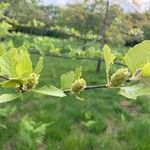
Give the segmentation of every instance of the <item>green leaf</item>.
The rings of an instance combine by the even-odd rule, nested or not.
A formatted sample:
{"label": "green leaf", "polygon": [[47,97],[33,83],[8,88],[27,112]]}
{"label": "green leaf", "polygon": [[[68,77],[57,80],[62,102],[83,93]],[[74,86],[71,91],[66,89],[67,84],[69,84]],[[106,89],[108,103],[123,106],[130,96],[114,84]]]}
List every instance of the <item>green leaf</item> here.
{"label": "green leaf", "polygon": [[0,95],[0,103],[3,103],[11,101],[20,97],[20,95],[18,94],[4,94]]}
{"label": "green leaf", "polygon": [[22,47],[18,49],[12,49],[9,51],[5,53],[0,58],[0,66],[2,74],[5,75],[9,76],[9,78],[17,78],[21,77],[24,78],[30,76],[28,75],[32,73],[32,63],[30,59],[30,56],[26,48],[24,47]]}
{"label": "green leaf", "polygon": [[32,72],[33,71],[32,68],[32,64],[29,53],[25,47],[21,47],[19,50],[19,51],[16,56],[17,63],[16,68],[16,72],[15,76],[17,77],[22,76],[22,78],[28,77]]}
{"label": "green leaf", "polygon": [[0,56],[1,56],[6,52],[5,45],[1,43],[0,46]]}
{"label": "green leaf", "polygon": [[0,57],[0,63],[1,73],[4,75],[6,75],[13,78],[15,75],[15,70],[17,63],[17,59],[16,61],[15,57],[17,53],[17,50],[15,49],[11,49],[11,50],[7,52],[3,55]]}
{"label": "green leaf", "polygon": [[69,72],[65,74],[64,73],[61,77],[61,89],[65,90],[70,89],[71,85],[73,82],[75,78],[75,74],[72,70],[71,72]]}
{"label": "green leaf", "polygon": [[38,75],[40,74],[43,68],[43,57],[40,57],[38,62],[34,70],[34,73]]}
{"label": "green leaf", "polygon": [[114,54],[111,53],[111,50],[106,44],[103,48],[103,52],[104,58],[106,65],[107,81],[108,83],[109,81],[109,75],[110,65],[114,63],[115,58],[116,58]]}
{"label": "green leaf", "polygon": [[130,49],[129,50],[127,54],[125,55],[124,59],[126,64],[132,73],[135,73],[138,69],[142,69],[145,64],[150,63],[150,40],[146,40]]}
{"label": "green leaf", "polygon": [[81,66],[75,70],[75,78],[73,79],[77,80],[81,78],[82,74],[82,66]]}
{"label": "green leaf", "polygon": [[10,80],[2,82],[0,84],[2,87],[16,87],[14,88],[19,87],[22,85],[23,85],[24,81],[20,79],[10,79]]}
{"label": "green leaf", "polygon": [[130,99],[135,99],[139,96],[146,95],[150,95],[150,87],[148,87],[144,85],[141,83],[134,85],[130,87],[122,87],[120,90],[119,94],[120,94]]}
{"label": "green leaf", "polygon": [[148,63],[144,65],[141,71],[142,73],[142,77],[147,78],[149,78],[150,76],[150,63]]}
{"label": "green leaf", "polygon": [[47,87],[48,86],[44,86],[36,90],[31,90],[33,91],[37,93],[38,93],[51,96],[62,97],[66,96],[63,91],[53,86]]}

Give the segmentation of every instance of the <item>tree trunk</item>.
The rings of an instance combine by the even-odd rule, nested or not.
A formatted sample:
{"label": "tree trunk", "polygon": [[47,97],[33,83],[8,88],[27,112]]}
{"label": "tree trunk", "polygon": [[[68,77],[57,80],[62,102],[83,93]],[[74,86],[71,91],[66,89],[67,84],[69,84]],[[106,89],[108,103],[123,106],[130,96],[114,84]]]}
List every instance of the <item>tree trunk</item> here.
{"label": "tree trunk", "polygon": [[[107,22],[108,18],[109,6],[109,0],[107,0],[106,6],[106,10],[102,25],[102,27],[100,31],[101,42],[100,43],[100,51],[102,49],[105,44],[105,34],[107,30]],[[97,63],[96,71],[97,73],[100,72],[101,64],[101,59],[100,57]]]}

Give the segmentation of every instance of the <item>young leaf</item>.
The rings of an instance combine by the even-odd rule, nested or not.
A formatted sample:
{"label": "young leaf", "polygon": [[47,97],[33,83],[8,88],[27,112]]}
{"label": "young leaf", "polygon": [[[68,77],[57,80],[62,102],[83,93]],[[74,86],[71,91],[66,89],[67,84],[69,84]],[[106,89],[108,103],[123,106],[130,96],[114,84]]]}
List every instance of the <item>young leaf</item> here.
{"label": "young leaf", "polygon": [[150,62],[150,40],[146,40],[130,49],[129,50],[127,54],[125,55],[124,59],[126,64],[130,70],[133,74],[139,69],[140,69],[146,64]]}
{"label": "young leaf", "polygon": [[38,93],[51,96],[62,97],[66,96],[63,92],[63,91],[53,86],[47,87],[48,86],[44,86],[36,90],[31,90],[33,91],[37,93]]}
{"label": "young leaf", "polygon": [[71,85],[73,82],[75,78],[75,74],[72,70],[71,72],[69,72],[65,74],[64,73],[61,77],[61,89],[65,90],[70,89]]}
{"label": "young leaf", "polygon": [[6,51],[4,44],[0,44],[0,56],[2,56]]}
{"label": "young leaf", "polygon": [[19,50],[19,51],[16,56],[17,63],[16,68],[16,77],[23,76],[24,78],[29,76],[32,72],[32,64],[29,53],[25,47],[21,47]]}
{"label": "young leaf", "polygon": [[20,95],[18,94],[4,94],[0,95],[0,103],[3,103],[11,101],[20,97]]}
{"label": "young leaf", "polygon": [[38,75],[40,74],[43,68],[43,57],[40,57],[38,62],[34,70],[34,73]]}
{"label": "young leaf", "polygon": [[106,65],[107,81],[109,84],[109,75],[110,65],[114,63],[115,58],[116,58],[114,54],[112,54],[110,49],[106,44],[103,48],[103,52],[104,58]]}
{"label": "young leaf", "polygon": [[11,50],[3,54],[0,58],[0,62],[1,74],[6,75],[13,78],[15,75],[15,69],[18,62],[17,61],[15,58],[17,51],[16,49],[11,49]]}
{"label": "young leaf", "polygon": [[120,90],[119,94],[120,94],[130,99],[135,99],[139,96],[146,95],[150,95],[150,87],[144,86],[144,85],[140,83],[135,85],[134,85],[130,87],[122,87]]}
{"label": "young leaf", "polygon": [[28,75],[32,73],[32,63],[30,59],[30,56],[27,50],[23,47],[18,50],[16,49],[11,49],[11,50],[5,53],[0,58],[0,66],[2,74],[9,76],[11,78],[16,78],[22,76],[22,78],[28,77]]}
{"label": "young leaf", "polygon": [[20,79],[11,79],[0,83],[1,86],[4,87],[21,87],[19,86],[23,85],[24,81]]}
{"label": "young leaf", "polygon": [[81,78],[82,74],[82,66],[81,66],[75,70],[75,80],[77,80]]}

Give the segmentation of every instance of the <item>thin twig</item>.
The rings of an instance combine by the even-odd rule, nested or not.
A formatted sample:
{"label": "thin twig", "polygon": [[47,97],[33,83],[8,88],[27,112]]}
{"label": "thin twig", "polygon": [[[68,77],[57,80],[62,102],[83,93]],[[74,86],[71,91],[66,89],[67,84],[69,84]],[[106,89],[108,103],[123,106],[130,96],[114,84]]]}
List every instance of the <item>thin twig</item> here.
{"label": "thin twig", "polygon": [[9,78],[5,77],[0,75],[0,79],[1,78],[5,80],[9,80]]}
{"label": "thin twig", "polygon": [[[67,55],[61,55],[63,54],[57,55],[55,55],[53,54],[48,53],[43,55],[46,56],[53,57],[66,59],[79,60],[85,60],[96,61],[100,58],[90,58],[86,57],[88,58],[84,57],[86,58],[75,57],[71,57]],[[120,66],[128,67],[126,65],[120,62],[116,61],[113,63]],[[31,52],[31,54],[40,55],[42,55],[38,52]],[[104,60],[105,59],[101,58],[102,62],[104,62]]]}
{"label": "thin twig", "polygon": [[[88,86],[83,89],[86,90],[90,90],[95,89],[108,88],[108,86],[106,85],[96,85],[94,86]],[[63,92],[65,93],[71,93],[71,91],[70,90],[66,90],[66,91]]]}
{"label": "thin twig", "polygon": [[93,86],[87,86],[84,90],[96,89],[103,88],[107,88],[109,86],[105,85],[97,85]]}

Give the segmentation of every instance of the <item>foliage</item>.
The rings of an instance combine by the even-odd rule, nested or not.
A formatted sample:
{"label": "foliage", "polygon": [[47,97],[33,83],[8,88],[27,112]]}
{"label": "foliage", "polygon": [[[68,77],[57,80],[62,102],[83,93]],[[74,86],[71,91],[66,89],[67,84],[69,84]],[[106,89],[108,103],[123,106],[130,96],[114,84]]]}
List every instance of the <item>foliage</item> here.
{"label": "foliage", "polygon": [[3,103],[11,101],[21,96],[18,94],[2,94],[0,97],[0,103]]}
{"label": "foliage", "polygon": [[106,69],[107,79],[107,83],[109,83],[109,77],[110,65],[114,63],[115,58],[116,58],[114,54],[112,54],[110,49],[106,44],[103,49],[104,58],[106,65]]}
{"label": "foliage", "polygon": [[[6,50],[0,58],[0,66],[1,72],[0,74],[7,77],[7,80],[0,83],[2,87],[8,88],[9,87],[15,88],[18,92],[23,93],[27,91],[29,91],[35,88],[38,83],[39,78],[43,67],[43,59],[41,56],[34,70],[32,64],[29,53],[25,47],[21,47],[17,49],[13,48],[11,50],[7,51]],[[57,89],[58,88],[51,87],[52,92],[47,92],[48,88],[42,88],[34,92],[42,93],[47,95],[58,96],[62,97],[65,96],[62,91]],[[1,96],[1,102],[5,102],[10,101],[14,99],[18,98],[18,95],[10,94],[4,94],[2,95]]]}
{"label": "foliage", "polygon": [[0,3],[0,21],[1,19],[0,24],[0,38],[4,38],[7,34],[8,36],[8,30],[11,29],[12,26],[6,21],[11,21],[9,18],[4,15],[4,12],[8,9],[9,5],[8,3]]}
{"label": "foliage", "polygon": [[3,1],[8,3],[10,4],[9,9],[7,12],[7,16],[10,16],[8,17],[13,18],[18,21],[19,25],[20,23],[23,24],[28,24],[30,21],[31,23],[34,17],[37,21],[46,23],[47,25],[48,23],[47,18],[48,16],[40,7],[37,0],[13,0],[15,1],[7,0],[3,0]]}
{"label": "foliage", "polygon": [[[22,93],[28,91],[32,91],[38,93],[54,96],[64,97],[66,95],[62,92],[65,91],[76,93],[83,91],[86,87],[86,81],[82,77],[82,67],[78,68],[74,71],[69,72],[61,76],[61,91],[53,86],[49,87],[44,86],[44,87],[38,89],[34,89],[38,83],[39,79],[43,66],[43,58],[40,58],[34,70],[32,64],[29,53],[25,47],[21,47],[17,49],[13,48],[7,52],[2,44],[2,46],[0,61],[1,75],[8,77],[8,80],[4,81],[0,83],[2,87],[12,87],[18,90],[17,91]],[[150,69],[149,68],[148,52],[146,53],[144,52],[149,50],[149,41],[144,41],[144,42],[130,49],[127,53],[124,58],[126,64],[128,68],[119,69],[109,78],[110,65],[114,63],[115,58],[116,58],[114,54],[112,54],[110,48],[106,45],[104,46],[103,51],[104,58],[106,65],[106,74],[107,80],[106,87],[114,87],[118,88],[124,85],[127,80],[131,80],[131,82],[136,79],[141,84],[136,84],[130,87],[122,87],[120,94],[134,99],[138,96],[147,94],[146,93],[149,88],[147,81],[149,82],[149,73],[146,68]],[[10,94],[5,94],[0,97],[5,97],[4,101],[1,102],[11,101],[19,96],[14,96]],[[131,88],[134,92],[134,96],[133,94],[128,94],[128,90],[131,91]],[[132,72],[131,77],[128,69]],[[54,50],[54,46],[50,44],[50,45]],[[135,59],[135,56],[138,57],[138,59]],[[43,41],[42,39],[38,38]]]}
{"label": "foliage", "polygon": [[[20,127],[20,122],[26,113],[36,124],[35,128],[45,123],[54,122],[46,129],[46,133],[43,140],[41,144],[34,144],[33,149],[43,148],[48,149],[58,150],[83,149],[89,149],[97,150],[101,149],[118,150],[125,150],[133,146],[133,143],[129,144],[129,142],[125,140],[118,139],[121,130],[126,129],[129,124],[133,122],[134,124],[134,119],[139,117],[144,118],[144,116],[148,116],[146,120],[149,120],[149,97],[139,97],[136,101],[128,100],[122,97],[117,94],[117,90],[113,89],[96,89],[82,92],[81,95],[86,101],[82,102],[76,100],[74,97],[69,94],[64,99],[40,95],[35,94],[32,92],[27,92],[24,96],[24,100],[20,101],[16,101],[9,103],[1,104],[2,108],[8,106],[13,105],[17,106],[17,112],[7,120],[1,120],[2,122],[7,128],[0,128],[0,144],[1,142],[0,149],[11,146],[15,149],[29,149],[29,144],[23,144],[25,141],[22,143],[19,134]],[[95,62],[87,60],[79,60],[77,61],[73,59],[59,59],[55,57],[44,57],[44,69],[40,78],[39,87],[43,85],[49,86],[49,83],[53,83],[53,85],[59,85],[59,81],[60,75],[81,65],[83,66],[83,73],[88,85],[97,85],[101,83],[105,83],[105,67],[102,66],[101,74],[97,74],[93,73],[93,69],[95,65]],[[97,126],[91,125],[91,130],[85,126],[80,122],[88,122],[88,120],[92,120],[96,121]],[[32,61],[35,65],[39,56],[31,53]],[[110,74],[118,68],[118,66],[112,66]],[[1,89],[1,93],[9,92],[7,88],[5,89]],[[130,106],[123,106],[124,100]],[[138,139],[135,136],[134,140],[138,143]],[[87,113],[86,118],[91,118],[86,120],[85,121],[85,113]],[[137,134],[140,133],[141,130],[137,130]],[[146,142],[141,145],[145,146]],[[31,142],[34,138],[31,137]],[[55,65],[59,62],[59,65]],[[103,126],[104,128],[100,128]]]}
{"label": "foliage", "polygon": [[128,53],[125,55],[124,59],[126,64],[132,73],[135,73],[138,69],[142,69],[144,65],[148,63],[150,60],[149,55],[150,51],[149,50],[150,46],[150,42],[148,40],[141,43],[142,44],[137,45],[133,48],[129,49]]}
{"label": "foliage", "polygon": [[3,20],[0,24],[0,37],[5,37],[9,32],[8,31],[12,26],[6,22],[4,21]]}
{"label": "foliage", "polygon": [[81,79],[82,75],[82,74],[81,70],[82,72],[82,67],[78,68],[74,71],[72,71],[62,75],[61,78],[61,88],[64,90],[68,90],[72,92],[78,92],[83,91],[86,86],[86,82],[85,81],[82,77]]}
{"label": "foliage", "polygon": [[[114,62],[119,57],[122,61],[122,55],[114,55],[109,47],[105,45],[102,53],[94,44],[94,47],[85,46],[85,51],[82,51],[82,47],[77,49],[76,47],[69,46],[70,42],[75,42],[73,36],[82,37],[88,39],[101,39],[93,32],[99,29],[87,30],[83,35],[73,28],[55,26],[52,30],[68,33],[71,37],[68,44],[64,39],[63,44],[56,39],[52,39],[40,37],[30,37],[27,35],[12,33],[6,38],[10,38],[8,43],[6,41],[0,45],[0,79],[1,90],[0,101],[1,105],[0,112],[0,149],[33,149],[53,149],[57,150],[84,149],[90,149],[94,150],[101,149],[113,149],[118,150],[123,149],[149,149],[149,117],[144,120],[144,116],[148,116],[149,108],[149,103],[146,99],[138,96],[149,95],[150,91],[149,82],[150,73],[149,50],[149,41],[145,41],[134,47],[129,50],[123,59],[126,66],[125,68],[115,66]],[[58,66],[58,59],[44,56],[44,66],[42,56],[37,63],[37,56],[33,54],[29,54],[29,51],[34,51],[38,50],[42,55],[55,55],[61,56],[65,50],[64,56],[68,57],[69,53],[72,58],[78,57],[83,58],[100,58],[105,61],[105,66],[106,74],[101,71],[101,79],[98,74],[92,74],[94,63],[87,64],[89,60],[75,61],[75,59],[69,60],[60,60]],[[20,22],[24,23],[28,22],[30,26],[40,27],[46,24],[37,19],[29,21],[28,18],[20,17]],[[3,36],[7,35],[9,28],[7,22],[8,18],[4,15]],[[89,11],[88,14],[83,13],[84,20],[89,20],[92,9],[96,10],[98,6],[90,7],[85,9]],[[85,99],[84,103],[74,100],[74,95],[81,100],[76,94],[80,94]],[[122,98],[116,94],[118,91],[122,95],[130,99],[138,99],[135,101],[121,100]],[[52,83],[58,85],[58,80],[61,75],[61,87],[60,89],[53,86]],[[122,29],[115,33],[122,41]],[[55,97],[65,97],[62,101],[56,101]],[[83,64],[84,79],[82,76],[82,67],[76,67]],[[114,19],[113,13],[109,20],[109,24]],[[22,101],[16,101],[10,102],[14,99],[20,99],[24,97]],[[78,68],[74,71],[68,72],[71,68]],[[16,14],[22,9],[23,5],[17,4],[17,6],[22,6]],[[93,92],[85,91],[90,89],[95,89]],[[143,105],[142,111],[137,105]],[[35,13],[31,6],[32,12],[29,7],[29,12]],[[109,28],[114,31],[114,24]],[[12,37],[17,34],[17,40]],[[31,2],[24,0],[24,4]],[[34,3],[35,7],[37,9],[37,3]],[[140,116],[142,120],[136,120]],[[122,135],[120,139],[118,138],[120,134]],[[103,80],[107,77],[107,81]],[[5,14],[10,13],[6,11]],[[15,45],[16,40],[17,45]]]}
{"label": "foliage", "polygon": [[142,30],[138,28],[134,27],[135,28],[130,29],[130,32],[129,30],[127,34],[126,43],[125,42],[126,46],[134,46],[134,45],[139,43],[143,41],[144,39],[144,34]]}
{"label": "foliage", "polygon": [[33,90],[34,92],[47,95],[59,97],[63,97],[66,96],[63,92],[62,90],[58,89],[57,88],[53,86],[49,87],[43,86],[45,87],[42,87],[36,90]]}
{"label": "foliage", "polygon": [[39,125],[36,124],[32,119],[27,116],[24,116],[21,120],[19,128],[19,137],[18,137],[22,143],[23,143],[27,146],[31,148],[34,146],[36,146],[42,143],[44,136],[46,132],[46,128],[50,126],[51,123],[47,123]]}

